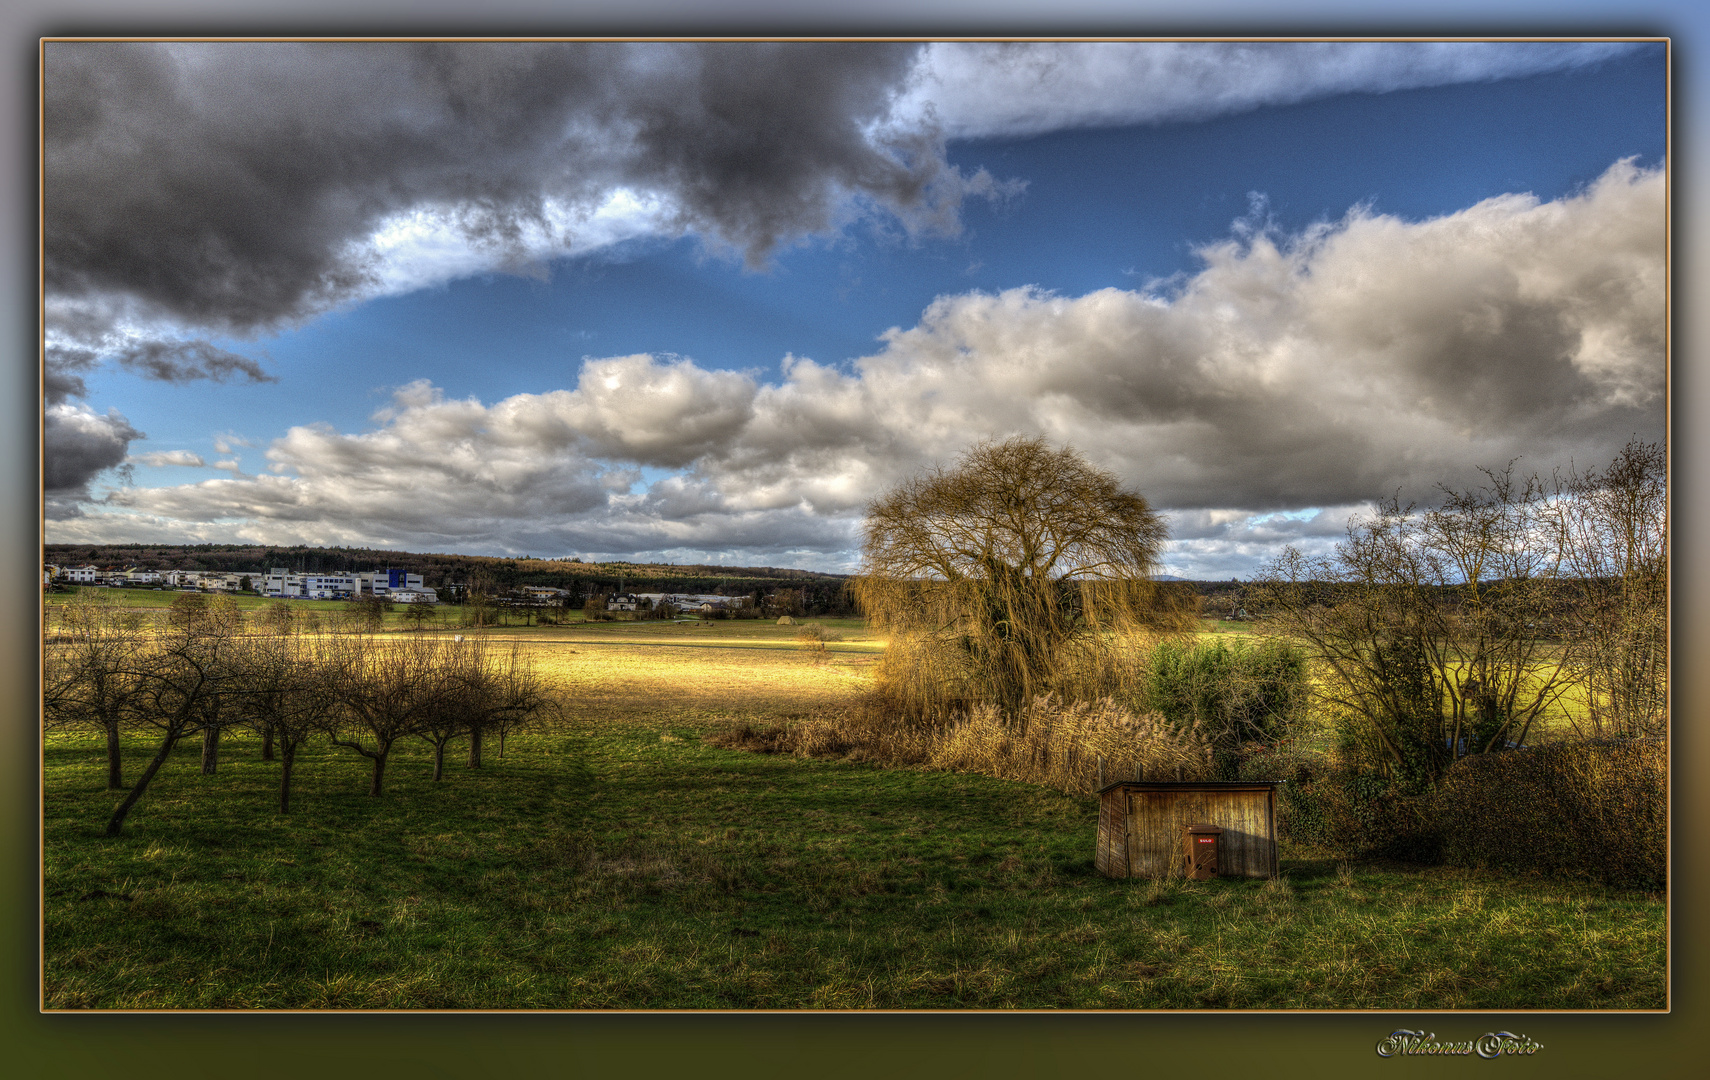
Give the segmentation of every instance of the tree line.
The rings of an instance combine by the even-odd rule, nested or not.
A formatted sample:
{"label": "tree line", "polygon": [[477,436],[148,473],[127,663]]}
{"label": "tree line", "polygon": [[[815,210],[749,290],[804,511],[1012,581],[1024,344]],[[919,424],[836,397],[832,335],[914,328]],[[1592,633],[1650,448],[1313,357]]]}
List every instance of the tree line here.
{"label": "tree line", "polygon": [[[217,772],[223,735],[242,729],[260,735],[263,759],[279,762],[278,812],[290,811],[293,768],[301,748],[315,740],[350,751],[369,765],[369,795],[380,796],[387,764],[399,741],[418,738],[433,747],[434,781],[443,780],[446,749],[459,740],[467,744],[469,768],[481,768],[487,740],[497,739],[501,757],[507,735],[556,708],[556,701],[517,646],[499,647],[476,635],[429,634],[382,640],[364,619],[344,620],[323,631],[307,631],[270,611],[247,621],[231,597],[186,596],[156,622],[101,592],[85,591],[63,606],[59,627],[44,647],[43,720],[52,729],[92,729],[105,735],[108,790],[125,793],[106,824],[106,835],[116,835],[174,751],[187,740],[200,739],[202,774]],[[148,735],[156,747],[133,782],[126,784],[122,747],[125,735]]]}
{"label": "tree line", "polygon": [[772,589],[807,585],[836,590],[842,586],[843,577],[790,568],[615,562],[592,563],[576,559],[510,558],[358,548],[276,547],[249,545],[116,545],[50,544],[44,548],[44,561],[58,565],[120,565],[152,570],[181,569],[236,573],[258,573],[275,566],[310,573],[354,572],[387,566],[422,575],[424,584],[436,588],[471,586],[494,594],[532,585],[581,589],[583,598],[590,589],[711,593],[723,590],[734,596],[759,587]]}

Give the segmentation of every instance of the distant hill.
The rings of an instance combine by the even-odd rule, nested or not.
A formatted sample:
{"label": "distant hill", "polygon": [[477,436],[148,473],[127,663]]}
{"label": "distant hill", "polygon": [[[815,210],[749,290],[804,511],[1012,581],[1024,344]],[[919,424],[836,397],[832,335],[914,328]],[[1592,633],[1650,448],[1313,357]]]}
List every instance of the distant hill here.
{"label": "distant hill", "polygon": [[106,568],[185,569],[254,574],[276,566],[299,572],[338,572],[395,568],[422,575],[424,584],[435,588],[472,585],[500,592],[526,585],[543,585],[569,589],[574,593],[629,591],[742,594],[786,588],[806,589],[809,610],[839,607],[846,577],[790,568],[612,562],[589,563],[568,559],[507,558],[338,547],[235,545],[107,545],[49,544],[44,547],[44,562],[64,566],[91,564]]}
{"label": "distant hill", "polygon": [[[595,592],[672,592],[741,595],[787,588],[803,590],[803,608],[810,614],[840,614],[854,611],[846,589],[847,576],[791,568],[613,562],[589,563],[568,559],[504,558],[466,555],[404,552],[366,548],[242,545],[97,545],[51,544],[44,546],[44,562],[67,567],[90,564],[105,568],[188,569],[252,574],[276,566],[299,572],[337,572],[397,568],[422,575],[424,584],[437,589],[474,585],[487,591],[501,592],[533,584],[569,589],[575,603]],[[1198,581],[1160,574],[1160,579],[1205,595],[1241,591],[1241,583]]]}

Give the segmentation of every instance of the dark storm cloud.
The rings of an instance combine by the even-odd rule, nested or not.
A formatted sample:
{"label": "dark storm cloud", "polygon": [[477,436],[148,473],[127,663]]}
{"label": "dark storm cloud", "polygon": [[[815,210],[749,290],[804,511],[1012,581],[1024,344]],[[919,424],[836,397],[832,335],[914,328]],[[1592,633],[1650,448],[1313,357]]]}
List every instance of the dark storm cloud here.
{"label": "dark storm cloud", "polygon": [[103,471],[124,465],[130,441],[145,437],[114,409],[103,416],[84,406],[62,404],[48,407],[44,415],[44,490],[51,497],[63,501],[87,497],[89,482]]}
{"label": "dark storm cloud", "polygon": [[471,242],[504,254],[529,230],[548,226],[548,203],[593,208],[613,190],[627,189],[664,201],[679,228],[698,231],[761,262],[782,243],[833,227],[851,198],[885,209],[913,228],[950,226],[967,183],[946,164],[937,138],[876,135],[917,48],[899,44],[527,44],[53,43],[45,47],[46,281],[51,300],[84,302],[84,325],[64,328],[87,346],[104,313],[120,310],[208,333],[246,334],[287,324],[375,287],[373,254],[363,243],[388,217],[421,208],[450,217]]}
{"label": "dark storm cloud", "polygon": [[51,406],[61,404],[71,397],[85,398],[87,390],[83,376],[97,365],[100,355],[93,349],[48,346],[45,351],[44,376],[44,396],[46,404]]}

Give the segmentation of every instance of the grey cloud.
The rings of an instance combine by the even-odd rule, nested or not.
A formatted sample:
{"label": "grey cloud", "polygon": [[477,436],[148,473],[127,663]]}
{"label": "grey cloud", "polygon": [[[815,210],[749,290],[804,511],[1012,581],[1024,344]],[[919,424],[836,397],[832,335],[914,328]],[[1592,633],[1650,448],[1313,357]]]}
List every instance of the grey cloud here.
{"label": "grey cloud", "polygon": [[[586,361],[573,396],[553,397],[563,422],[578,434],[592,454],[663,467],[681,467],[732,440],[750,420],[756,388],[751,378],[735,372],[703,370],[686,359],[673,359],[661,364],[648,355]],[[529,411],[520,402],[515,409],[519,417]]]}
{"label": "grey cloud", "polygon": [[105,470],[125,467],[129,442],[146,437],[114,409],[102,416],[85,406],[59,404],[50,406],[44,412],[43,442],[44,462],[44,491],[59,500],[88,498],[88,483]]}
{"label": "grey cloud", "polygon": [[779,245],[834,226],[848,199],[862,200],[919,227],[954,227],[955,204],[970,183],[945,164],[941,141],[931,134],[877,134],[917,48],[907,44],[679,44],[91,43],[48,44],[45,58],[46,283],[57,310],[82,312],[81,338],[127,311],[214,333],[254,333],[299,320],[376,286],[374,256],[363,244],[378,224],[407,209],[444,213],[501,264],[527,231],[549,225],[548,201],[591,209],[612,191],[625,188],[668,202],[679,228],[699,230],[761,262]]}
{"label": "grey cloud", "polygon": [[235,375],[240,375],[250,382],[278,382],[277,378],[267,373],[253,360],[202,341],[179,342],[159,341],[143,341],[117,351],[116,359],[123,366],[153,379],[169,382],[183,382],[201,379],[223,382]]}
{"label": "grey cloud", "polygon": [[50,406],[63,404],[71,397],[84,398],[87,394],[87,385],[83,377],[97,365],[100,355],[94,350],[88,349],[57,347],[49,345],[44,351],[43,383],[45,403]]}

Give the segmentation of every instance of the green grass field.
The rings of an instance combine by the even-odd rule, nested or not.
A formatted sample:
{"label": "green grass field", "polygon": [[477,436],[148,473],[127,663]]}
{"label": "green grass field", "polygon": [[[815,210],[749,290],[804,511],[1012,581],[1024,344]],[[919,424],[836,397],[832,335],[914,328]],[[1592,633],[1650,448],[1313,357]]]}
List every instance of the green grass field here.
{"label": "green grass field", "polygon": [[[1662,896],[1473,872],[1386,865],[1342,865],[1318,852],[1284,848],[1280,881],[1145,882],[1105,880],[1093,868],[1094,800],[981,776],[754,754],[710,747],[702,737],[733,723],[787,721],[858,694],[882,643],[854,621],[821,620],[842,635],[819,660],[795,650],[794,628],[759,622],[593,624],[511,630],[566,694],[565,727],[511,740],[503,759],[432,782],[426,743],[400,747],[379,800],[366,796],[367,762],[336,748],[315,747],[299,760],[291,815],[273,812],[277,764],[261,761],[257,739],[229,739],[216,776],[199,774],[196,746],[183,746],[114,840],[99,835],[111,807],[98,739],[54,734],[44,754],[44,1002],[48,1008],[1073,1009],[1653,1009],[1665,1007],[1666,929]],[[128,744],[127,777],[140,771],[147,743]]]}

